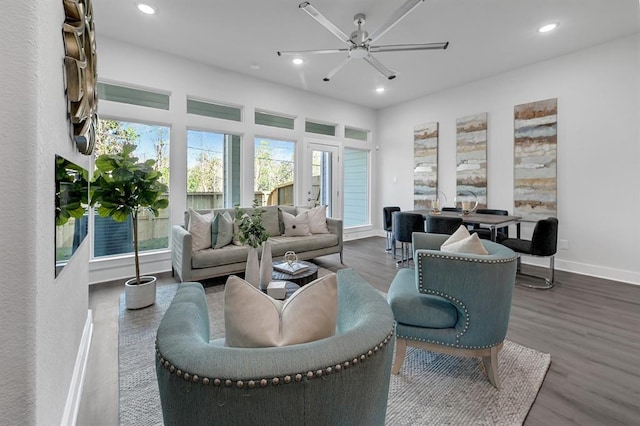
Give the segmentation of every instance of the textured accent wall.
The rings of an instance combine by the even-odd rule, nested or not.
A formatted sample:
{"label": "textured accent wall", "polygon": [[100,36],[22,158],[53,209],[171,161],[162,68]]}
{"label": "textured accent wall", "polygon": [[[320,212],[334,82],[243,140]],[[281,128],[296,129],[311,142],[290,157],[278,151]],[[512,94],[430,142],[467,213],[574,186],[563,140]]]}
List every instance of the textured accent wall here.
{"label": "textured accent wall", "polygon": [[54,257],[54,160],[56,152],[88,169],[89,159],[80,155],[70,139],[65,115],[66,105],[62,75],[64,50],[60,26],[64,17],[62,1],[35,0],[31,2],[3,2],[0,23],[6,34],[0,41],[0,55],[4,64],[0,67],[0,155],[5,162],[0,169],[0,189],[3,195],[2,201],[3,233],[0,242],[2,257],[0,268],[0,363],[3,367],[3,380],[0,393],[0,425],[31,424],[60,424],[88,311],[88,245],[83,245],[58,279],[54,279],[52,264]]}

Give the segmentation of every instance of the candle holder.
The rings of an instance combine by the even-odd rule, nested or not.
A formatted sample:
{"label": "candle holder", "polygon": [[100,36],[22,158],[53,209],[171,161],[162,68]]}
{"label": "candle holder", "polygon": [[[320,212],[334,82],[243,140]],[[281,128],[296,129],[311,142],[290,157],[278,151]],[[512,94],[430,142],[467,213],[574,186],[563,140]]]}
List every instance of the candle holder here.
{"label": "candle holder", "polygon": [[468,191],[459,191],[456,195],[454,202],[456,207],[460,209],[461,215],[465,216],[473,214],[476,210],[478,206],[478,202],[477,197],[474,192]]}

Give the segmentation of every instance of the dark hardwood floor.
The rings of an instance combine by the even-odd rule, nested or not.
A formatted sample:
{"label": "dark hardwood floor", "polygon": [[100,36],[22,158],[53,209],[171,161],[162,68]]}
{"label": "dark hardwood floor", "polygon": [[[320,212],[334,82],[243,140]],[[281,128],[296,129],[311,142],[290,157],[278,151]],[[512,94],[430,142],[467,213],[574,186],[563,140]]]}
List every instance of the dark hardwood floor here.
{"label": "dark hardwood floor", "polygon": [[[543,385],[526,421],[525,425],[640,425],[640,286],[633,285],[557,271],[555,288],[545,291],[516,286],[507,338],[522,345],[551,354],[552,363]],[[117,424],[118,415],[117,354],[118,299],[122,289],[120,284],[98,284],[90,288],[90,304],[94,318],[94,334],[78,421],[79,425],[106,425]],[[345,242],[344,265],[340,265],[337,254],[314,259],[319,266],[335,271],[345,267],[353,268],[376,288],[386,292],[397,271],[394,260],[384,251],[385,239],[380,237]],[[174,281],[166,273],[159,282],[166,284]],[[538,268],[528,268],[529,272],[545,273]],[[217,285],[225,281],[218,280],[209,284]]]}

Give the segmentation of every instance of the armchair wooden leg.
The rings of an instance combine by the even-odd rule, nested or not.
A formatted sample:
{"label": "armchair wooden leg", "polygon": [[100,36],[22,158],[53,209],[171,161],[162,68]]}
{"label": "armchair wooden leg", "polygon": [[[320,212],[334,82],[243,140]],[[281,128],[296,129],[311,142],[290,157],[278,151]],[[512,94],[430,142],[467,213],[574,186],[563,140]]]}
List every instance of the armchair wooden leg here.
{"label": "armchair wooden leg", "polygon": [[499,349],[498,346],[495,346],[490,349],[490,355],[482,357],[484,368],[489,381],[496,389],[500,389],[500,382],[498,370],[498,353]]}
{"label": "armchair wooden leg", "polygon": [[402,338],[396,338],[396,346],[395,350],[396,350],[395,356],[392,368],[392,374],[399,374],[400,369],[404,361],[406,353],[407,344],[407,340]]}

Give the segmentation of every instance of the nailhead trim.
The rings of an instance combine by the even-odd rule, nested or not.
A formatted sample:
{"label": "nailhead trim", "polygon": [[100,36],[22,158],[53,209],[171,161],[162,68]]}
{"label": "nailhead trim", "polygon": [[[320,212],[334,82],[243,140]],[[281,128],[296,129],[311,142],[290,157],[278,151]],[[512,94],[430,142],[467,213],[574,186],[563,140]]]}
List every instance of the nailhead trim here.
{"label": "nailhead trim", "polygon": [[446,346],[464,349],[485,349],[493,347],[501,342],[496,342],[488,345],[476,346],[464,345],[460,345],[458,341],[456,344],[454,344],[437,340],[434,340],[421,338],[417,338],[413,336],[406,336],[397,334],[397,338],[400,338],[408,340],[420,341],[428,343],[432,343],[441,345]]}
{"label": "nailhead trim", "polygon": [[304,373],[289,374],[282,377],[274,377],[269,380],[265,378],[246,381],[241,380],[201,377],[199,375],[186,372],[176,368],[173,364],[162,355],[156,345],[156,355],[159,360],[161,366],[168,370],[170,374],[174,373],[185,380],[196,384],[200,383],[205,386],[209,386],[212,382],[215,387],[223,385],[229,388],[234,387],[238,389],[248,388],[253,389],[258,385],[262,387],[301,382],[306,375],[306,380],[311,380],[322,377],[326,375],[335,374],[355,366],[378,353],[392,340],[395,330],[391,330],[387,335],[384,340],[363,354],[357,356],[350,360],[321,369]]}
{"label": "nailhead trim", "polygon": [[508,263],[513,261],[517,259],[517,256],[509,258],[494,259],[474,258],[457,256],[449,254],[434,253],[424,252],[418,252],[418,259],[419,261],[424,257],[438,258],[470,262],[479,263],[495,264],[502,263]]}
{"label": "nailhead trim", "polygon": [[451,303],[457,306],[463,313],[463,321],[464,323],[462,331],[456,334],[456,345],[438,341],[434,341],[423,339],[411,339],[424,341],[430,343],[435,343],[460,348],[487,348],[495,345],[477,347],[460,345],[460,338],[469,330],[471,319],[469,315],[468,309],[464,303],[455,297],[445,293],[427,288],[423,286],[424,277],[423,274],[423,264],[424,258],[438,258],[462,261],[470,262],[491,264],[508,263],[517,259],[517,256],[511,258],[501,259],[491,259],[471,258],[445,254],[418,252],[418,259],[419,291],[426,294],[435,295],[445,298]]}

